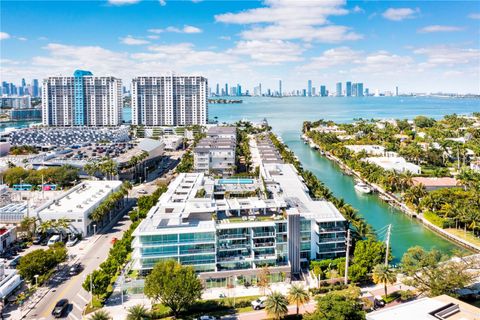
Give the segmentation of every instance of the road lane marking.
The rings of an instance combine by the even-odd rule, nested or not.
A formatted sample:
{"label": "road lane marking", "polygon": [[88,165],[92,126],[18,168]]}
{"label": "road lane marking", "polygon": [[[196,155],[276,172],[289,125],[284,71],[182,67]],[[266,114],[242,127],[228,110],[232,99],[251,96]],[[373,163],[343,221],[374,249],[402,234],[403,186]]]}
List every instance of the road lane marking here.
{"label": "road lane marking", "polygon": [[91,301],[89,300],[82,295],[80,294],[77,295],[77,296],[86,303],[88,303]]}
{"label": "road lane marking", "polygon": [[73,301],[72,300],[72,305],[81,311],[83,311],[83,310],[78,304]]}
{"label": "road lane marking", "polygon": [[73,314],[73,309],[72,312],[69,313],[68,318],[72,317],[74,320],[81,320]]}
{"label": "road lane marking", "polygon": [[[54,295],[56,295],[60,297],[60,298],[64,297],[66,292],[75,284],[77,283],[79,278],[77,277],[70,280],[75,280],[73,281],[68,281],[66,286],[59,292],[58,291],[54,292]],[[53,300],[52,301],[47,307],[42,314],[42,316],[46,316],[48,317],[51,311],[49,310],[53,310],[54,307],[57,302],[58,301]]]}

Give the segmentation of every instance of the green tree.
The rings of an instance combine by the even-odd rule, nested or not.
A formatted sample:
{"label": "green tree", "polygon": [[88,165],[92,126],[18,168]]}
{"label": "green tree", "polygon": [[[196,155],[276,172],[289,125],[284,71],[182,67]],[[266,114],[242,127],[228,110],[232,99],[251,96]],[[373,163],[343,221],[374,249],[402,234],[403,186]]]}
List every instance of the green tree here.
{"label": "green tree", "polygon": [[455,290],[464,287],[473,281],[478,274],[478,265],[475,265],[476,261],[459,258],[449,260],[448,256],[442,254],[437,250],[425,251],[422,247],[417,246],[409,249],[402,258],[401,263],[401,269],[411,280],[406,280],[407,284],[414,286],[420,292],[430,296],[436,296],[444,294],[453,294]]}
{"label": "green tree", "polygon": [[298,284],[294,285],[293,284],[289,290],[287,298],[290,303],[292,303],[296,304],[296,313],[298,316],[299,312],[299,306],[304,304],[308,302],[310,299],[310,297],[308,293],[304,288],[304,287]]}
{"label": "green tree", "polygon": [[144,305],[135,305],[131,307],[128,310],[127,320],[142,320],[149,319],[150,317],[148,310]]}
{"label": "green tree", "polygon": [[159,301],[171,309],[175,316],[178,316],[180,312],[188,310],[195,301],[200,299],[202,291],[202,285],[193,268],[189,266],[183,266],[172,259],[167,261],[162,261],[156,264],[151,272],[146,278],[144,291],[145,295],[155,301]]}
{"label": "green tree", "polygon": [[112,318],[107,311],[103,310],[99,310],[97,311],[91,315],[89,319],[92,320],[111,320]]}
{"label": "green tree", "polygon": [[337,293],[327,293],[326,295],[317,297],[317,303],[315,311],[311,314],[304,315],[304,320],[365,320],[365,314],[362,310],[362,306],[358,303],[356,299],[352,299],[344,295]]}
{"label": "green tree", "polygon": [[270,271],[268,267],[266,266],[262,268],[259,274],[257,282],[257,285],[262,291],[264,295],[266,290],[267,289],[269,288],[270,275]]}
{"label": "green tree", "polygon": [[383,264],[379,264],[374,267],[372,276],[373,280],[376,284],[382,284],[384,285],[384,289],[385,297],[387,296],[387,286],[388,284],[392,284],[396,282],[396,275],[387,265]]}
{"label": "green tree", "polygon": [[90,289],[93,294],[98,296],[102,295],[106,293],[110,284],[110,276],[102,269],[97,269],[87,276],[85,280],[82,285],[85,290],[90,292]]}
{"label": "green tree", "polygon": [[265,309],[268,315],[273,317],[274,319],[278,320],[285,316],[288,312],[288,301],[286,297],[279,292],[275,291],[270,294],[265,302]]}
{"label": "green tree", "polygon": [[370,239],[362,240],[357,242],[355,246],[353,258],[353,266],[349,269],[350,273],[351,280],[355,282],[367,280],[366,279],[367,274],[371,272],[375,266],[381,263],[384,261],[386,250],[385,246],[383,242]]}

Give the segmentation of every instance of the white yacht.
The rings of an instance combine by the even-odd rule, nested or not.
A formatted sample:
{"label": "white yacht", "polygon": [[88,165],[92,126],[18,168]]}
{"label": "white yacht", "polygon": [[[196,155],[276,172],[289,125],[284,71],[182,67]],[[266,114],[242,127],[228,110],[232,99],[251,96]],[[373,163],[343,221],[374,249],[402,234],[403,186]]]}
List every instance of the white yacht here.
{"label": "white yacht", "polygon": [[354,189],[355,187],[355,190],[361,193],[368,194],[372,192],[372,190],[367,184],[360,182],[358,183],[356,183]]}

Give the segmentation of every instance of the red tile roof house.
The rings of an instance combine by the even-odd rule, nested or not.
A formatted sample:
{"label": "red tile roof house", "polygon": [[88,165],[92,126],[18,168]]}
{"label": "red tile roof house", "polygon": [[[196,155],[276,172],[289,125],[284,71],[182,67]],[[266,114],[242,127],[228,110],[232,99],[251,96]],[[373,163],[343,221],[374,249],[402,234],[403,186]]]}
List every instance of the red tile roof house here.
{"label": "red tile roof house", "polygon": [[431,191],[442,188],[449,188],[458,187],[459,185],[458,181],[454,178],[448,177],[439,177],[441,178],[433,177],[416,177],[412,178],[414,185],[418,185],[420,184],[424,185],[427,191]]}

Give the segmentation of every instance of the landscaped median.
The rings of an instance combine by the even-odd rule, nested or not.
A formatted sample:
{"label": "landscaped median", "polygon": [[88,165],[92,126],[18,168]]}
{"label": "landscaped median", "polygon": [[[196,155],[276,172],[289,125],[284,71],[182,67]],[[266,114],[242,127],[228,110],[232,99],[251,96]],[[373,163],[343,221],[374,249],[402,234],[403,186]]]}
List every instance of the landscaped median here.
{"label": "landscaped median", "polygon": [[82,285],[85,290],[93,293],[93,307],[89,304],[86,311],[88,313],[102,307],[107,298],[113,293],[113,285],[120,274],[122,269],[130,259],[132,249],[131,244],[133,239],[132,234],[143,218],[145,218],[150,208],[154,206],[160,196],[167,189],[163,185],[158,187],[156,191],[151,195],[146,196],[142,196],[138,199],[137,204],[138,208],[131,211],[129,214],[132,223],[127,231],[123,235],[122,239],[115,242],[109,252],[107,259],[101,264],[99,268],[88,275]]}

